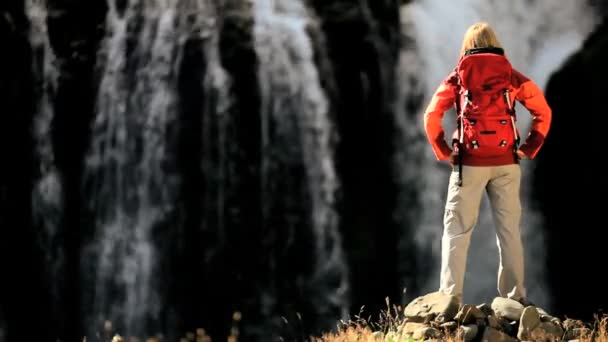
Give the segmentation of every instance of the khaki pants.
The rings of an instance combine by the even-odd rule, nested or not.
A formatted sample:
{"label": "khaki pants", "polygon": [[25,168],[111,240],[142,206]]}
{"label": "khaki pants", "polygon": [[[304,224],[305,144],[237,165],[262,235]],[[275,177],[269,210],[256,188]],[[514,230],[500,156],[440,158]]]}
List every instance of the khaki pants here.
{"label": "khaki pants", "polygon": [[524,286],[524,265],[523,248],[520,233],[521,205],[520,200],[520,192],[521,170],[518,164],[484,167],[463,166],[463,182],[461,187],[457,185],[459,175],[457,165],[453,171],[450,177],[444,216],[444,230],[442,240],[442,249],[440,283],[440,291],[458,297],[462,303],[463,286],[468,250],[472,232],[477,222],[479,210],[483,193],[487,192],[494,220],[499,255],[498,278],[498,291],[500,296],[517,300],[526,297],[526,290]]}

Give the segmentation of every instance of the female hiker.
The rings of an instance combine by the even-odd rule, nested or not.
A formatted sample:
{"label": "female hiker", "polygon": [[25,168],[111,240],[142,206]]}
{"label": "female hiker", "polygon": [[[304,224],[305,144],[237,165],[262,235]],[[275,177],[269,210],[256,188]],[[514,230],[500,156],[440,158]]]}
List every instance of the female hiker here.
{"label": "female hiker", "polygon": [[[477,221],[482,195],[487,193],[493,216],[499,253],[498,278],[498,294],[528,304],[524,276],[524,255],[520,230],[521,207],[520,200],[521,171],[519,161],[527,158],[534,159],[549,133],[552,112],[541,90],[533,81],[512,67],[492,27],[486,23],[482,22],[470,26],[464,35],[460,58],[455,69],[438,86],[424,113],[424,129],[437,160],[449,162],[452,167],[445,206],[439,291],[455,296],[462,302],[466,260],[472,232]],[[528,136],[520,143],[514,107],[515,101],[521,102],[533,118]],[[442,124],[444,112],[453,107],[457,110],[457,130],[448,145]]]}

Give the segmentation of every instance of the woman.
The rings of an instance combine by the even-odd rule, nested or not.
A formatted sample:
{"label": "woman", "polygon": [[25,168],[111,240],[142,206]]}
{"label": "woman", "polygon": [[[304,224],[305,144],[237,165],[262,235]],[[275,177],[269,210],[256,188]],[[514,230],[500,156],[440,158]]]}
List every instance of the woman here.
{"label": "woman", "polygon": [[[489,157],[480,156],[471,145],[476,145],[475,140],[472,144],[463,142],[466,129],[459,132],[451,147],[446,141],[442,123],[443,113],[453,106],[467,114],[470,98],[475,101],[476,93],[462,93],[462,73],[455,69],[438,87],[424,113],[424,128],[433,151],[438,160],[449,162],[452,167],[445,208],[440,280],[440,292],[456,296],[462,302],[465,269],[468,250],[473,229],[476,224],[483,192],[487,193],[493,214],[500,260],[498,271],[498,291],[500,296],[527,303],[524,279],[524,256],[520,230],[521,207],[520,200],[520,190],[521,172],[518,160],[527,158],[534,159],[541,148],[549,131],[552,112],[542,92],[534,82],[515,69],[508,69],[508,88],[504,100],[510,105],[516,100],[526,108],[533,118],[529,133],[521,147],[516,141],[493,156]],[[487,57],[504,56],[504,52],[492,27],[488,23],[480,22],[469,27],[464,36],[460,60],[471,54],[482,54]],[[473,127],[474,120],[469,120],[466,115],[460,115],[459,127]],[[518,135],[512,110],[512,120],[514,136]],[[485,130],[491,134],[495,130]],[[475,70],[486,70],[482,67]]]}

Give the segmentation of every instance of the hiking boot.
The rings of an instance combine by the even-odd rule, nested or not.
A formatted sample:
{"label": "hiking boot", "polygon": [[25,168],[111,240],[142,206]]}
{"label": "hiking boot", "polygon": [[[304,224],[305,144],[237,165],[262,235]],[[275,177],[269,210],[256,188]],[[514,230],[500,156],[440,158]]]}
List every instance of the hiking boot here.
{"label": "hiking boot", "polygon": [[536,305],[532,302],[526,298],[522,298],[517,300],[515,301],[517,301],[525,307],[532,306],[536,307]]}

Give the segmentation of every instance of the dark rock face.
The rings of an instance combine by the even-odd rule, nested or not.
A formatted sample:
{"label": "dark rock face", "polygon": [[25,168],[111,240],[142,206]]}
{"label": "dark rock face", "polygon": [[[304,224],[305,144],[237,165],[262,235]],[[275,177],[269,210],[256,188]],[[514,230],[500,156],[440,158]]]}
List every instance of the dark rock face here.
{"label": "dark rock face", "polygon": [[596,12],[605,18],[608,14],[608,2],[604,0],[590,0],[589,3],[598,11]]}
{"label": "dark rock face", "polygon": [[350,1],[312,1],[321,20],[334,78],[333,100],[340,141],[337,148],[337,165],[342,183],[342,230],[351,272],[353,308],[360,308],[363,304],[373,312],[385,305],[382,298],[397,299],[402,285],[393,280],[398,278],[397,265],[397,224],[393,219],[396,197],[396,186],[391,170],[395,148],[392,143],[395,126],[391,113],[396,94],[395,89],[394,71],[400,46],[399,1],[364,1],[354,4]]}
{"label": "dark rock face", "polygon": [[[58,66],[58,77],[55,90],[50,99],[55,114],[52,120],[50,141],[61,183],[63,187],[63,214],[60,220],[60,230],[53,243],[60,245],[65,252],[65,259],[61,266],[61,279],[54,279],[58,284],[58,298],[53,299],[54,317],[48,319],[55,329],[54,334],[69,340],[76,340],[83,336],[81,295],[84,290],[80,284],[83,276],[81,268],[82,252],[82,243],[92,234],[87,231],[87,215],[82,204],[81,178],[85,151],[90,136],[89,127],[92,119],[97,82],[95,68],[98,45],[104,33],[105,1],[93,1],[86,4],[73,1],[49,1],[46,21],[49,41]],[[42,67],[43,50],[35,50],[38,68]],[[37,100],[48,89],[38,87]],[[43,73],[42,68],[35,72],[40,78]]]}
{"label": "dark rock face", "polygon": [[604,115],[606,82],[608,75],[608,66],[605,61],[608,56],[608,23],[604,22],[587,40],[581,50],[569,58],[561,70],[556,71],[547,85],[547,99],[553,110],[552,129],[543,151],[538,157],[533,188],[544,216],[548,245],[547,265],[550,284],[552,288],[556,311],[574,317],[586,317],[608,306],[608,297],[596,294],[604,292],[605,284],[598,278],[603,272],[598,263],[606,258],[605,242],[608,232],[603,226],[604,202],[600,199],[608,193],[608,180],[603,169],[598,164],[604,153],[606,141],[605,127],[608,122],[608,117]]}
{"label": "dark rock face", "polygon": [[220,9],[218,47],[222,66],[231,80],[230,96],[233,100],[225,112],[217,112],[219,94],[204,88],[204,76],[212,66],[204,54],[205,49],[210,49],[210,41],[192,39],[186,46],[180,74],[180,89],[183,126],[182,147],[183,192],[185,209],[185,238],[183,244],[176,252],[178,278],[174,295],[183,321],[180,330],[193,329],[203,324],[211,336],[226,336],[230,326],[230,318],[236,310],[247,318],[247,324],[258,325],[265,320],[258,308],[262,305],[259,300],[259,276],[267,271],[262,260],[266,257],[262,248],[263,238],[260,201],[260,130],[259,99],[256,69],[257,62],[253,42],[253,14],[250,7],[236,1],[226,1]]}
{"label": "dark rock face", "polygon": [[42,252],[36,242],[37,237],[32,221],[32,210],[30,197],[33,174],[33,139],[30,133],[34,108],[34,76],[32,72],[32,52],[28,40],[28,22],[24,14],[23,4],[17,1],[3,1],[0,7],[0,39],[3,47],[0,56],[0,102],[3,108],[0,123],[0,151],[3,163],[0,171],[0,266],[4,278],[0,285],[0,310],[7,326],[6,336],[7,340],[20,340],[19,332],[28,331],[32,325],[39,327],[41,336],[51,336],[49,296],[40,271],[44,269]]}
{"label": "dark rock face", "polygon": [[90,136],[90,127],[94,112],[94,104],[98,81],[95,72],[96,58],[100,40],[103,38],[106,2],[102,0],[91,1],[86,3],[75,1],[57,1],[48,1],[48,15],[47,20],[48,38],[59,67],[59,74],[56,91],[52,100],[54,113],[51,131],[51,140],[58,170],[64,190],[63,194],[64,214],[61,220],[61,242],[65,249],[64,278],[60,280],[62,301],[57,302],[56,324],[59,335],[71,340],[76,340],[84,335],[81,295],[86,290],[80,285],[84,275],[81,269],[82,261],[82,245],[91,235],[92,224],[87,219],[87,213],[83,205],[82,186],[83,161]]}

